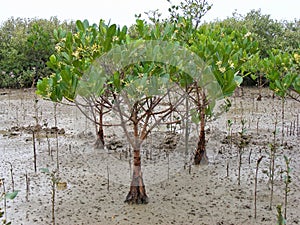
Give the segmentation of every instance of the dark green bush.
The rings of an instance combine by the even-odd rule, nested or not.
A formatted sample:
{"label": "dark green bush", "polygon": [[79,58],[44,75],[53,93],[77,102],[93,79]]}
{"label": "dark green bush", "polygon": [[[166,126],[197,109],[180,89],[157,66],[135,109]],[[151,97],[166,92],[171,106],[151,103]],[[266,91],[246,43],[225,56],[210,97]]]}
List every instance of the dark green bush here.
{"label": "dark green bush", "polygon": [[0,27],[0,88],[8,88],[31,87],[38,79],[50,75],[51,71],[46,65],[50,55],[54,53],[56,41],[54,37],[54,30],[59,28],[72,31],[74,28],[73,22],[69,23],[65,22],[60,22],[55,16],[49,20],[41,19],[26,19],[16,18],[18,19],[11,18],[4,22]]}

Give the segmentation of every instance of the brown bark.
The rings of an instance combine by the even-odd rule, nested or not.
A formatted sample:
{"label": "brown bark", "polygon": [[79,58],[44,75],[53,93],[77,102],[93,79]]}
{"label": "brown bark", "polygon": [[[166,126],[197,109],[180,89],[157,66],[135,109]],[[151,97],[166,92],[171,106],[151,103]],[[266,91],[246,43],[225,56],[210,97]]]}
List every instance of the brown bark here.
{"label": "brown bark", "polygon": [[104,148],[104,143],[105,145],[104,138],[103,121],[103,107],[101,107],[101,109],[99,111],[99,123],[97,133],[97,139],[95,144],[95,148],[100,149]]}
{"label": "brown bark", "polygon": [[133,149],[134,147],[133,155],[134,159],[133,160],[133,174],[129,193],[128,194],[125,201],[126,202],[130,204],[147,204],[148,202],[148,198],[146,194],[146,190],[145,187],[143,180],[141,168],[141,157],[140,152],[141,144],[141,140],[139,139],[138,126],[137,109],[135,105],[132,114],[131,119],[133,123],[134,137],[134,144]]}
{"label": "brown bark", "polygon": [[197,147],[196,152],[195,150],[194,163],[195,165],[206,164],[208,164],[208,158],[206,152],[206,147],[205,132],[205,113],[202,113],[201,114],[200,131]]}
{"label": "brown bark", "polygon": [[134,152],[133,172],[132,180],[131,183],[130,190],[126,198],[125,202],[129,203],[130,204],[147,204],[148,202],[148,198],[146,194],[146,191],[145,186],[143,180],[141,168],[141,162],[140,149],[135,149]]}
{"label": "brown bark", "polygon": [[100,149],[104,148],[104,135],[103,128],[101,129],[100,127],[97,132],[97,138],[95,143],[95,147],[96,149]]}
{"label": "brown bark", "polygon": [[[198,107],[200,112],[200,132],[198,141],[197,148],[194,155],[194,164],[197,165],[204,164],[208,164],[208,158],[206,152],[206,144],[205,131],[205,127],[206,119],[205,110],[207,106],[207,102],[205,94],[203,92],[202,97],[202,105],[201,103]],[[200,99],[198,99],[198,102],[200,102]]]}

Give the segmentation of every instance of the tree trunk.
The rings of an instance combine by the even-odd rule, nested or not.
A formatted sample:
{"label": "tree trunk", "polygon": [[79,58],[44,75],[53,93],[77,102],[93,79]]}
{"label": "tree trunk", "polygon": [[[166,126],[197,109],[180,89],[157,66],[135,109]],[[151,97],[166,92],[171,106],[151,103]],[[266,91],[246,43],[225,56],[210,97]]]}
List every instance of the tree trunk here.
{"label": "tree trunk", "polygon": [[[205,122],[206,117],[205,114],[205,110],[206,104],[202,104],[200,112],[200,132],[198,141],[197,148],[195,152],[194,159],[194,164],[197,165],[204,164],[208,164],[208,158],[206,153],[206,149],[205,130]],[[203,102],[207,101],[204,98]]]}
{"label": "tree trunk", "polygon": [[148,202],[148,198],[146,194],[145,186],[143,180],[141,168],[141,157],[140,152],[142,141],[144,141],[139,138],[138,125],[139,120],[138,122],[137,116],[138,112],[137,108],[137,104],[135,104],[134,107],[131,118],[132,123],[133,121],[134,141],[131,143],[134,150],[133,153],[134,160],[133,158],[133,174],[129,193],[128,194],[125,201],[126,202],[130,204],[147,204]]}
{"label": "tree trunk", "polygon": [[208,158],[206,152],[206,148],[205,131],[203,127],[202,129],[202,121],[201,123],[201,128],[198,142],[196,152],[195,150],[194,163],[195,165],[206,164],[208,164]]}
{"label": "tree trunk", "polygon": [[95,144],[95,148],[99,149],[103,149],[104,147],[105,141],[104,143],[104,138],[103,121],[103,107],[101,107],[101,109],[99,111],[99,124],[97,132],[97,139]]}
{"label": "tree trunk", "polygon": [[140,148],[138,148],[134,150],[133,172],[133,174],[129,193],[128,194],[125,201],[126,202],[130,204],[147,204],[148,202],[148,196],[147,198],[145,186],[143,180],[141,168],[141,163]]}

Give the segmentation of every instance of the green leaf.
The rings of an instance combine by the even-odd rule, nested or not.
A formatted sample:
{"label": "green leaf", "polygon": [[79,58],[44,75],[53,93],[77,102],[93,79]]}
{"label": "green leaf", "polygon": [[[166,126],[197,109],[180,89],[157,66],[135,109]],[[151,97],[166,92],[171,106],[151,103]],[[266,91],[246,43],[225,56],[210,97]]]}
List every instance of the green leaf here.
{"label": "green leaf", "polygon": [[43,173],[49,174],[50,172],[48,168],[40,168],[40,171]]}
{"label": "green leaf", "polygon": [[113,76],[113,82],[114,86],[118,91],[120,89],[121,85],[120,76],[119,72],[115,72]]}
{"label": "green leaf", "polygon": [[259,77],[258,76],[254,74],[250,74],[251,79],[255,80]]}
{"label": "green leaf", "polygon": [[243,81],[243,77],[239,76],[234,76],[234,81],[235,81],[237,86],[240,86],[241,85]]}
{"label": "green leaf", "polygon": [[16,191],[10,193],[6,193],[5,198],[7,199],[11,199],[11,200],[15,198],[17,195],[19,191],[20,190],[16,190]]}
{"label": "green leaf", "polygon": [[56,62],[56,56],[55,55],[51,55],[49,59],[52,64],[55,64]]}
{"label": "green leaf", "polygon": [[77,20],[76,23],[76,27],[78,31],[80,31],[84,32],[85,28],[84,29],[84,24],[79,20]]}
{"label": "green leaf", "polygon": [[70,57],[66,52],[61,52],[62,56],[68,61],[70,61],[71,58]]}
{"label": "green leaf", "polygon": [[89,22],[86,18],[83,22],[85,30],[86,29],[89,27]]}
{"label": "green leaf", "polygon": [[61,74],[62,81],[64,81],[66,83],[71,83],[72,79],[72,72],[71,74],[70,70],[62,70],[60,74]]}
{"label": "green leaf", "polygon": [[72,47],[73,41],[72,33],[70,32],[68,32],[66,38],[65,44],[66,48],[70,51],[72,51]]}
{"label": "green leaf", "polygon": [[48,79],[50,78],[43,78],[42,80],[38,80],[37,85],[37,93],[42,95],[43,96],[42,92],[43,93],[45,93],[48,87]]}
{"label": "green leaf", "polygon": [[300,76],[298,75],[295,79],[293,83],[293,86],[295,90],[299,95],[300,93]]}
{"label": "green leaf", "polygon": [[144,21],[139,19],[136,20],[136,25],[140,35],[144,35]]}
{"label": "green leaf", "polygon": [[114,24],[110,26],[107,31],[105,41],[103,45],[104,47],[104,51],[107,52],[111,49],[112,45],[113,36],[115,35],[116,31],[116,25]]}
{"label": "green leaf", "polygon": [[281,83],[280,84],[280,80],[275,80],[275,83],[278,88],[282,91],[284,90],[284,89]]}
{"label": "green leaf", "polygon": [[128,28],[126,27],[128,26],[124,26],[121,31],[120,31],[118,36],[120,41],[121,42],[125,40],[126,40],[126,36]]}
{"label": "green leaf", "polygon": [[56,29],[54,29],[53,34],[55,39],[58,40],[59,39],[58,34],[58,30]]}

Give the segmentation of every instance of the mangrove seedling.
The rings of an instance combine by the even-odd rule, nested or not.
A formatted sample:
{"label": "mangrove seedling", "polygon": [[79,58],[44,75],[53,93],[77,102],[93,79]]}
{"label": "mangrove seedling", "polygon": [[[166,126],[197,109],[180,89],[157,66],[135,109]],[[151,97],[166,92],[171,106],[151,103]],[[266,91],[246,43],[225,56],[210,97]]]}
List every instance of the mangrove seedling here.
{"label": "mangrove seedling", "polygon": [[231,120],[227,120],[228,132],[228,136],[230,139],[230,145],[232,148],[232,129],[233,121]]}
{"label": "mangrove seedling", "polygon": [[13,193],[14,191],[14,181],[13,170],[13,166],[11,162],[7,162],[10,166],[10,172],[11,178],[12,188]]}
{"label": "mangrove seedling", "polygon": [[276,139],[277,127],[277,113],[276,116],[275,122],[274,126],[273,137],[273,142],[274,143],[270,144],[270,156],[269,173],[269,182],[271,186],[270,191],[270,201],[269,208],[271,211],[273,201],[274,183],[275,167],[275,163],[277,147]]}
{"label": "mangrove seedling", "polygon": [[289,184],[292,182],[290,174],[291,173],[291,169],[290,164],[291,160],[286,156],[284,155],[285,164],[286,168],[283,172],[285,173],[284,179],[285,187],[284,191],[285,196],[284,201],[285,206],[284,207],[284,216],[285,222],[287,219],[287,212],[288,198],[288,194],[290,191]]}
{"label": "mangrove seedling", "polygon": [[25,176],[26,190],[26,201],[28,202],[29,201],[30,187],[30,177],[29,179],[28,175],[26,171]]}
{"label": "mangrove seedling", "polygon": [[[0,188],[2,185],[2,193],[0,193],[0,201],[4,200],[3,201],[4,209],[3,208],[3,212],[1,208],[0,209],[0,219],[2,219],[2,224],[4,225],[8,225],[12,223],[8,222],[7,221],[7,199],[14,199],[17,195],[19,191],[18,190],[8,193],[6,192],[5,181],[4,183],[4,178],[0,178]],[[1,218],[5,217],[4,218],[4,219]]]}
{"label": "mangrove seedling", "polygon": [[36,145],[35,138],[36,140],[35,135],[35,130],[33,127],[31,130],[32,134],[33,148],[33,154],[34,166],[34,170],[36,174],[37,171],[37,164],[36,149]]}
{"label": "mangrove seedling", "polygon": [[56,147],[56,156],[57,168],[57,172],[59,172],[59,150],[58,137],[58,133],[57,118],[57,107],[58,103],[56,101],[54,104],[54,117],[55,127],[55,131]]}
{"label": "mangrove seedling", "polygon": [[41,168],[40,171],[50,176],[51,184],[51,206],[52,224],[55,225],[55,204],[56,192],[56,188],[55,188],[58,183],[59,183],[60,179],[57,174],[57,171],[53,170],[55,171],[50,172],[48,168]]}
{"label": "mangrove seedling", "polygon": [[257,183],[258,171],[259,165],[262,160],[264,157],[265,156],[261,156],[257,161],[256,166],[255,181],[254,192],[254,217],[256,220],[257,214],[257,203],[256,205],[257,201]]}
{"label": "mangrove seedling", "polygon": [[282,205],[277,205],[276,209],[277,211],[277,223],[275,224],[280,225],[285,225],[286,223],[286,222],[282,214]]}
{"label": "mangrove seedling", "polygon": [[240,177],[242,161],[242,156],[244,152],[244,150],[247,144],[247,141],[245,139],[246,128],[245,127],[247,121],[243,119],[241,121],[242,127],[240,133],[239,131],[240,139],[240,143],[238,143],[238,184],[240,187]]}

